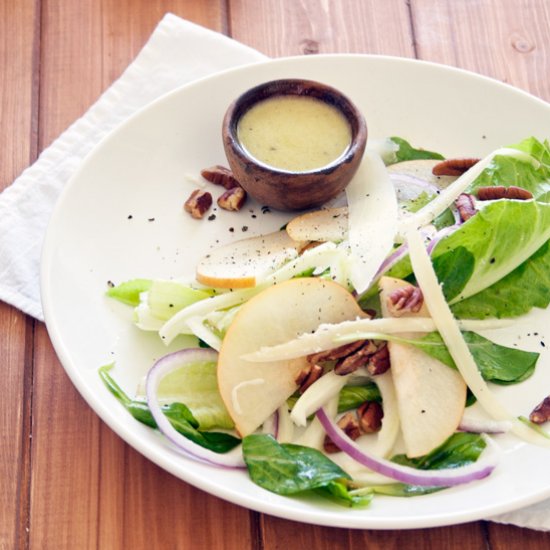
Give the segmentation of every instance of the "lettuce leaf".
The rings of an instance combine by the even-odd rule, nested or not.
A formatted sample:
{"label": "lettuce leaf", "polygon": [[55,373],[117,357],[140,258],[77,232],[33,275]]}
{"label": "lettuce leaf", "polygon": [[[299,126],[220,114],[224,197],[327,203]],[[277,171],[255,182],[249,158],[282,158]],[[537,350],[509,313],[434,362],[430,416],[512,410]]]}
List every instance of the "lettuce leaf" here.
{"label": "lettuce leaf", "polygon": [[[457,302],[474,295],[497,282],[513,271],[543,246],[550,237],[550,204],[544,204],[534,201],[520,201],[503,200],[492,202],[463,224],[460,229],[440,241],[435,247],[432,257],[435,259],[442,254],[462,246],[475,258],[475,265],[471,276],[460,293],[450,303]],[[524,299],[519,295],[517,299]]]}
{"label": "lettuce leaf", "polygon": [[[221,432],[204,431],[199,428],[199,423],[187,406],[182,403],[173,402],[162,406],[162,411],[168,418],[173,427],[180,433],[197,444],[215,452],[224,453],[234,448],[240,443],[239,439],[227,433]],[[105,385],[114,396],[136,420],[152,428],[158,428],[146,402],[141,399],[131,399],[122,389],[112,377],[109,371],[113,368],[113,364],[100,367],[99,374]]]}
{"label": "lettuce leaf", "polygon": [[508,187],[512,185],[521,187],[530,191],[538,202],[550,202],[550,145],[547,141],[541,142],[532,136],[511,147],[530,155],[540,166],[535,169],[532,164],[513,157],[496,156],[487,169],[481,174],[467,191],[474,194],[479,187],[486,186],[501,186]]}

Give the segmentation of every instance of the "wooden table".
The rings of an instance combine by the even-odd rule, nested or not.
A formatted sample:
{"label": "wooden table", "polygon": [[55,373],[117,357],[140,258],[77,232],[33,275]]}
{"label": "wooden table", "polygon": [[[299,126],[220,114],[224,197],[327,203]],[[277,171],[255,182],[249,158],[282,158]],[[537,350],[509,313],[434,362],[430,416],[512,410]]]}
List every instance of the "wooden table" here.
{"label": "wooden table", "polygon": [[[165,12],[169,11],[232,37],[271,56],[336,52],[358,52],[413,57],[456,66],[489,75],[550,101],[550,2],[544,0],[104,0],[0,0],[0,188],[6,187],[61,131],[82,114],[133,59]],[[550,534],[480,521],[466,525],[411,531],[358,531],[310,526],[262,515],[219,500],[167,474],[133,450],[100,421],[75,390],[57,360],[44,325],[0,303],[0,357],[3,387],[0,402],[0,549],[170,548],[215,549],[387,548],[482,549],[549,549]]]}

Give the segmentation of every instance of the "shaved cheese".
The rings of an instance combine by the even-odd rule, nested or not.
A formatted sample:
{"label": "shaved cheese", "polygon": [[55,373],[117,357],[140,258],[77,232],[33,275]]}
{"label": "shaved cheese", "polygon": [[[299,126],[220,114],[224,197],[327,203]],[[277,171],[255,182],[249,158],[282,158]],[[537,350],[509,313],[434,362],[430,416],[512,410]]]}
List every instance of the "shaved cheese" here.
{"label": "shaved cheese", "polygon": [[[243,355],[243,359],[254,362],[262,362],[276,360],[291,359],[336,348],[346,342],[362,339],[387,339],[387,335],[411,332],[429,333],[437,330],[433,319],[421,317],[414,318],[360,319],[333,324],[321,324],[315,332],[302,334],[297,338],[284,343],[273,346],[264,346],[254,352]],[[499,328],[509,326],[512,321],[505,319],[499,320],[465,320],[459,321],[459,329],[475,331]]]}
{"label": "shaved cheese", "polygon": [[361,293],[369,287],[379,267],[392,250],[397,229],[398,205],[394,187],[391,182],[385,166],[379,155],[372,151],[367,150],[364,155],[363,160],[356,174],[346,189],[348,204],[348,211],[349,242],[352,259],[350,274],[351,282],[357,292]]}
{"label": "shaved cheese", "polygon": [[159,331],[159,335],[163,339],[164,343],[168,344],[179,334],[188,334],[192,332],[188,325],[188,320],[194,317],[205,316],[216,310],[229,308],[243,303],[256,294],[265,288],[265,286],[257,286],[257,287],[229,292],[201,300],[190,305],[184,308],[179,311],[165,323]]}
{"label": "shaved cheese", "polygon": [[507,148],[502,148],[494,151],[478,162],[471,168],[452,183],[435,198],[429,203],[412,216],[408,217],[399,224],[398,232],[401,239],[405,235],[407,231],[420,228],[428,224],[451,205],[458,196],[466,190],[492,161],[495,156],[509,156],[532,164],[537,168],[540,163],[530,155],[524,152],[515,149]]}
{"label": "shaved cheese", "polygon": [[512,422],[511,431],[521,438],[545,447],[550,447],[550,441],[527,426],[514,417],[498,399],[491,390],[481,375],[473,357],[461,333],[459,325],[448,306],[419,232],[415,230],[409,230],[405,236],[408,243],[411,262],[418,283],[423,293],[425,303],[461,375],[483,409],[495,420]]}
{"label": "shaved cheese", "polygon": [[[296,444],[314,448],[318,450],[322,450],[326,434],[325,430],[318,418],[315,416],[308,426],[294,443]],[[336,395],[330,399],[324,408],[331,417],[336,417],[338,405],[338,395]]]}
{"label": "shaved cheese", "polygon": [[[383,415],[381,428],[377,435],[377,440],[374,449],[371,450],[375,456],[388,457],[393,449],[395,445],[400,429],[400,419],[398,410],[397,399],[391,371],[391,369],[385,373],[375,376],[374,380],[381,394],[384,414]],[[361,442],[359,441],[359,445],[361,448]]]}
{"label": "shaved cheese", "polygon": [[309,387],[300,397],[295,404],[290,415],[295,424],[299,426],[306,426],[308,417],[322,407],[332,398],[338,394],[347,382],[350,375],[337,375],[334,371],[330,371],[322,376]]}

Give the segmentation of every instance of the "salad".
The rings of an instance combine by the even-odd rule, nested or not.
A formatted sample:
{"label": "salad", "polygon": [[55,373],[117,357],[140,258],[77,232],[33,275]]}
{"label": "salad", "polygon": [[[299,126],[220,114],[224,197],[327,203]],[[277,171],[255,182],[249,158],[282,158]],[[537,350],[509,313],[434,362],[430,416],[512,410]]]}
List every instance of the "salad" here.
{"label": "salad", "polygon": [[168,354],[155,363],[132,397],[117,384],[108,364],[98,371],[107,387],[135,419],[161,431],[181,453],[220,468],[243,468],[257,485],[283,496],[313,492],[349,506],[367,505],[378,494],[404,497],[421,495],[486,478],[498,467],[498,434],[508,432],[532,444],[550,447],[550,438],[540,425],[550,418],[550,399],[533,404],[518,417],[499,398],[494,385],[518,385],[534,373],[539,353],[496,343],[482,333],[508,327],[535,308],[546,308],[550,302],[550,143],[531,138],[495,151],[483,159],[444,159],[440,154],[413,148],[407,141],[396,137],[369,143],[362,165],[347,189],[345,203],[298,215],[279,231],[249,238],[211,251],[198,262],[196,281],[135,279],[110,286],[107,295],[134,308],[134,324],[144,331],[155,331],[166,344],[183,334],[196,337],[197,346]]}

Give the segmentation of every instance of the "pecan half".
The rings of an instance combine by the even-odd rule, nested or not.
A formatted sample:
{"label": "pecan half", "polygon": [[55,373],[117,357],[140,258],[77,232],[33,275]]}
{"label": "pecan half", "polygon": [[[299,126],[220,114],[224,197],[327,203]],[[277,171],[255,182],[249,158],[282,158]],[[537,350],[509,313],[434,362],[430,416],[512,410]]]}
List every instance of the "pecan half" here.
{"label": "pecan half", "polygon": [[360,340],[346,344],[345,344],[336,348],[308,355],[306,360],[310,364],[316,364],[325,361],[334,361],[347,356],[359,349],[368,342],[365,340]]}
{"label": "pecan half", "polygon": [[507,199],[524,200],[529,200],[533,198],[533,194],[526,189],[515,186],[503,187],[505,186],[485,186],[483,187],[479,187],[477,191],[477,198],[482,201],[489,200]]}
{"label": "pecan half", "polygon": [[[348,412],[339,419],[337,423],[340,428],[353,440],[355,440],[361,436],[361,432],[358,419],[356,417],[352,412]],[[325,452],[330,453],[340,452],[340,450],[328,436],[326,436],[323,445]]]}
{"label": "pecan half", "polygon": [[208,181],[217,185],[221,185],[226,189],[231,189],[231,188],[239,186],[239,182],[235,178],[231,170],[230,169],[220,165],[216,165],[202,170],[201,171],[201,176]]}
{"label": "pecan half", "polygon": [[376,345],[371,341],[365,341],[362,347],[343,358],[338,360],[334,368],[334,372],[339,375],[346,375],[355,371],[359,368],[365,366],[368,368],[368,364],[371,357],[377,350]]}
{"label": "pecan half", "polygon": [[399,317],[407,313],[418,313],[422,307],[424,301],[422,292],[420,288],[410,285],[393,290],[388,297],[388,309],[392,317]]}
{"label": "pecan half", "polygon": [[529,418],[531,422],[538,424],[542,424],[550,420],[550,396],[548,396],[540,403],[536,406],[530,414]]}
{"label": "pecan half", "polygon": [[384,414],[381,404],[375,401],[366,401],[357,408],[357,414],[360,428],[363,433],[373,433],[377,432],[381,429],[382,421]]}
{"label": "pecan half", "polygon": [[459,176],[466,172],[481,159],[476,158],[459,158],[455,159],[447,159],[435,165],[432,170],[432,173],[437,176]]}
{"label": "pecan half", "polygon": [[237,186],[226,190],[217,200],[217,204],[222,208],[229,211],[239,211],[243,206],[246,200],[247,196],[246,192],[241,186]]}
{"label": "pecan half", "polygon": [[474,215],[475,215],[477,211],[474,200],[473,196],[469,194],[464,193],[459,195],[455,201],[455,204],[459,212],[460,218],[463,222],[466,221]]}
{"label": "pecan half", "polygon": [[390,367],[390,359],[389,350],[386,342],[383,342],[377,350],[377,351],[370,356],[366,368],[369,373],[374,376],[385,373]]}
{"label": "pecan half", "polygon": [[299,393],[302,394],[315,382],[323,375],[323,368],[319,365],[314,364],[314,365],[305,368],[301,371],[296,379],[296,383],[299,387]]}
{"label": "pecan half", "polygon": [[208,192],[200,189],[196,189],[191,194],[184,204],[184,210],[192,215],[192,217],[196,219],[202,219],[211,206],[212,204],[212,195]]}

